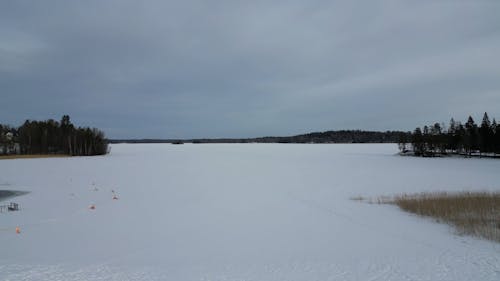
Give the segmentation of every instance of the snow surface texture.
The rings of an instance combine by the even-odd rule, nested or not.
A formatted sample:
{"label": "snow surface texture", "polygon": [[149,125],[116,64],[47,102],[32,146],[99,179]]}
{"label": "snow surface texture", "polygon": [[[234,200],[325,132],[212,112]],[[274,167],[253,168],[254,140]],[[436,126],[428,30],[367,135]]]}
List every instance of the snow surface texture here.
{"label": "snow surface texture", "polygon": [[[500,161],[492,159],[428,158],[399,157],[393,144],[369,145],[222,144],[176,145],[161,144],[135,145],[121,144],[112,146],[112,153],[106,156],[93,157],[7,160],[0,161],[0,183],[9,183],[8,189],[31,191],[27,195],[9,199],[20,204],[21,212],[0,213],[0,280],[323,280],[500,280],[500,244],[472,237],[455,235],[451,227],[400,211],[396,206],[361,203],[349,199],[357,196],[372,197],[425,191],[500,190]],[[21,234],[15,234],[15,226],[20,226]],[[120,199],[113,200],[112,189]],[[96,210],[88,209],[91,204],[95,204]]]}

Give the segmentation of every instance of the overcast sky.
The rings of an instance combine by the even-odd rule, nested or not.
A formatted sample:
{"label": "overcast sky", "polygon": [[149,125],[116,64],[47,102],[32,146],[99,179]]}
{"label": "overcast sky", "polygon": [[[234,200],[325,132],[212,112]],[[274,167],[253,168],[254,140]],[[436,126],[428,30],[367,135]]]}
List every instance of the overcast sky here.
{"label": "overcast sky", "polygon": [[451,116],[463,121],[471,114],[479,123],[484,111],[500,119],[500,0],[363,1],[105,1],[21,1],[0,1],[0,122],[18,126],[27,119],[58,119],[68,113],[75,124],[102,128],[110,138],[159,138],[248,137],[271,135],[285,135],[339,129],[412,130],[417,126],[437,121],[448,123]]}

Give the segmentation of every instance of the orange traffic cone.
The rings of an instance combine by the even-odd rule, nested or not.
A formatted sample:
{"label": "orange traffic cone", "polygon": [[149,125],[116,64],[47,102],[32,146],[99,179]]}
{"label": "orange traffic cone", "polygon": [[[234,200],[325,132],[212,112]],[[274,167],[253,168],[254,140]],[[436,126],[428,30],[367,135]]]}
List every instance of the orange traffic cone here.
{"label": "orange traffic cone", "polygon": [[17,227],[15,228],[16,234],[20,234],[21,233],[20,228],[21,227]]}

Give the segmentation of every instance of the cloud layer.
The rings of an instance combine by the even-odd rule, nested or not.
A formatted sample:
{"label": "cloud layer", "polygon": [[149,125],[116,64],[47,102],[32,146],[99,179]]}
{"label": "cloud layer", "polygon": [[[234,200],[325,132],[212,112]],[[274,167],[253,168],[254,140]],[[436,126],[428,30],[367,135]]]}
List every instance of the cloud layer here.
{"label": "cloud layer", "polygon": [[470,114],[477,118],[484,110],[500,119],[500,1],[475,1],[176,1],[3,1],[0,5],[0,122],[18,125],[26,119],[58,118],[63,114],[70,114],[75,123],[103,128],[111,138],[149,137],[164,138],[216,137],[246,137],[268,135],[287,135],[317,130],[340,129],[410,130],[423,123],[448,120],[451,116],[463,120]]}

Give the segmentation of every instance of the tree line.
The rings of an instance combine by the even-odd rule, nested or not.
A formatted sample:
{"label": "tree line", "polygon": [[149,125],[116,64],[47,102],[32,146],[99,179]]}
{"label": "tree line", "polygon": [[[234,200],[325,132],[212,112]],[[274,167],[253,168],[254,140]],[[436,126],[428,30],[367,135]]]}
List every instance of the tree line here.
{"label": "tree line", "polygon": [[349,130],[340,130],[336,131],[317,132],[285,137],[266,137],[253,139],[251,141],[267,143],[271,142],[280,143],[397,143],[400,132],[394,131],[379,132],[377,131]]}
{"label": "tree line", "polygon": [[202,139],[120,139],[110,140],[110,143],[193,143],[197,144],[206,143],[397,143],[399,137],[402,132],[400,131],[388,131],[384,132],[355,130],[340,130],[338,131],[333,131],[317,132],[291,136],[272,136],[253,138],[218,138],[210,139],[206,138]]}
{"label": "tree line", "polygon": [[500,152],[500,126],[494,118],[492,122],[485,111],[482,121],[480,125],[476,124],[473,118],[469,116],[466,123],[462,124],[460,121],[456,121],[452,118],[448,127],[443,124],[438,123],[428,126],[424,126],[423,128],[417,127],[413,132],[401,133],[398,144],[402,153],[412,153],[418,156],[432,156],[450,154],[460,154],[469,156],[479,154],[479,155],[492,154],[493,157]]}
{"label": "tree line", "polygon": [[51,119],[44,121],[36,121],[26,120],[22,126],[16,128],[0,124],[0,153],[7,154],[64,154],[74,156],[81,156],[102,155],[108,153],[108,143],[103,132],[96,128],[82,127],[76,127],[72,124],[68,115],[64,115],[59,122]]}

